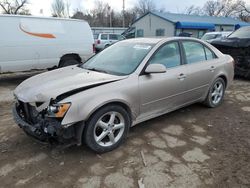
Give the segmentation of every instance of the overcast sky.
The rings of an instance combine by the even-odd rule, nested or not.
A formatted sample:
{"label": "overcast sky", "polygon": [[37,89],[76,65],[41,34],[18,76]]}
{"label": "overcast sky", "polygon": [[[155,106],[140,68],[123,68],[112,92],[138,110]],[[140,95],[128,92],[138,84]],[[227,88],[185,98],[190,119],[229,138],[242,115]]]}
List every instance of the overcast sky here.
{"label": "overcast sky", "polygon": [[[161,9],[161,8],[165,8],[165,10],[171,12],[180,13],[184,11],[186,7],[190,6],[191,5],[201,6],[208,0],[153,0],[158,8]],[[29,6],[32,15],[35,15],[42,16],[40,15],[49,16],[51,15],[51,4],[54,0],[29,0],[30,4]],[[71,7],[71,11],[78,9],[83,10],[83,11],[92,9],[94,6],[95,0],[68,0],[69,3],[70,1]],[[122,7],[122,0],[101,0],[104,2],[109,3],[110,6],[116,11],[121,11]],[[137,1],[135,0],[125,0],[125,9],[127,9],[131,8],[135,5]],[[42,11],[43,14],[41,14],[41,9]],[[246,1],[250,1],[250,0],[246,0]]]}

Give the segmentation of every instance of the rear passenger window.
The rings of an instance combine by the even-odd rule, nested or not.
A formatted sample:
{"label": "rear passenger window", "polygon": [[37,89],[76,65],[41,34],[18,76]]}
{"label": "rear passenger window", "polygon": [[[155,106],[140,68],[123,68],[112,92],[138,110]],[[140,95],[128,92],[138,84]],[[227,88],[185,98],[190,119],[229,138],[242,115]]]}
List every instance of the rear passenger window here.
{"label": "rear passenger window", "polygon": [[150,61],[150,64],[161,64],[165,66],[166,68],[170,68],[178,66],[181,64],[180,57],[179,46],[177,42],[173,42],[165,45],[158,50]]}
{"label": "rear passenger window", "polygon": [[209,60],[216,58],[215,57],[214,53],[209,49],[206,47],[205,46],[206,59]]}
{"label": "rear passenger window", "polygon": [[110,40],[118,40],[118,36],[115,34],[110,34],[109,37]]}
{"label": "rear passenger window", "polygon": [[190,41],[185,41],[184,40],[183,45],[185,52],[187,63],[190,64],[202,61],[205,61],[206,59],[205,51],[204,50],[204,46],[201,44],[196,42]]}
{"label": "rear passenger window", "polygon": [[106,34],[102,34],[101,37],[102,40],[108,40],[108,35]]}

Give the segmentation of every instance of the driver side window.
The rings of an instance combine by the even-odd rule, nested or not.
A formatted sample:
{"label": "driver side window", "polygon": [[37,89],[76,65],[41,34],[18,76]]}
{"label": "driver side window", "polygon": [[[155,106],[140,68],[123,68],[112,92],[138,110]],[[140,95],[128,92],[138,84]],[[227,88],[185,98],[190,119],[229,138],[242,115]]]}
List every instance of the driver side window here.
{"label": "driver side window", "polygon": [[175,67],[181,65],[181,61],[179,47],[178,42],[171,42],[173,43],[169,43],[163,46],[156,52],[152,58],[149,63],[152,64],[161,64],[165,66],[166,68],[170,68]]}

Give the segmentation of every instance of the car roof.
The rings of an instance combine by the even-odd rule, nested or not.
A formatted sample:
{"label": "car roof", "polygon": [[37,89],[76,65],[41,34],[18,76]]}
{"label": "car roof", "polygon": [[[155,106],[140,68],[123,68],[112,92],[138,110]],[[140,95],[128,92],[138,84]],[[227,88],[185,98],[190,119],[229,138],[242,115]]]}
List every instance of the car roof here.
{"label": "car roof", "polygon": [[128,41],[126,42],[137,43],[144,43],[155,44],[162,40],[161,38],[134,38],[132,39],[128,39],[124,41],[124,42]]}
{"label": "car roof", "polygon": [[159,37],[145,38],[141,37],[143,38],[139,38],[127,39],[120,42],[124,42],[139,43],[156,44],[160,42],[164,42],[176,40],[186,40],[199,41],[201,40],[191,37]]}

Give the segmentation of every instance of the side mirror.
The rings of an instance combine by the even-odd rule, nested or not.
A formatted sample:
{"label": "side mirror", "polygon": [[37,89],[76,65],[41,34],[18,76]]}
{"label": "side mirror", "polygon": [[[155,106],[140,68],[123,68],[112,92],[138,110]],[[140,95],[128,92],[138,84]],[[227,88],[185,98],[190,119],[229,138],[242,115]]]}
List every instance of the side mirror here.
{"label": "side mirror", "polygon": [[146,69],[145,72],[146,73],[150,74],[153,73],[165,73],[166,71],[166,67],[164,65],[160,64],[149,64]]}

